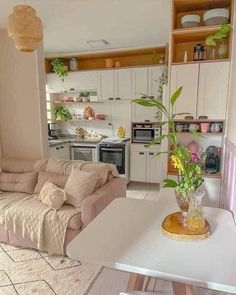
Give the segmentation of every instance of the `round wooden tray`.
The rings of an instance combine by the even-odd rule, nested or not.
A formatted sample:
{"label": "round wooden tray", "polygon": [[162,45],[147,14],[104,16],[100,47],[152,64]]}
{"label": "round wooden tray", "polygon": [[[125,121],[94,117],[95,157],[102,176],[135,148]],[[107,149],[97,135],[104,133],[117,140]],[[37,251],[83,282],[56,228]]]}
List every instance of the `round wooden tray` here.
{"label": "round wooden tray", "polygon": [[210,227],[209,223],[205,220],[205,228],[202,230],[191,230],[186,227],[183,226],[181,222],[182,218],[181,219],[182,213],[180,212],[176,212],[167,216],[164,220],[162,224],[162,232],[169,237],[173,239],[180,240],[202,240],[208,238],[210,235]]}

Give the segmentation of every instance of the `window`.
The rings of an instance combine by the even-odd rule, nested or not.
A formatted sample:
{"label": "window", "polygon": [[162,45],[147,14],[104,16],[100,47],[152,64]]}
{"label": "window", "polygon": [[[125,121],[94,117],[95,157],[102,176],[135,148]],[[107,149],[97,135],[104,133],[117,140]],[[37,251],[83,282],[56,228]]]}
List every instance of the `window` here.
{"label": "window", "polygon": [[46,95],[46,105],[47,115],[47,119],[48,123],[51,123],[52,121],[52,111],[51,104],[50,95],[48,92]]}

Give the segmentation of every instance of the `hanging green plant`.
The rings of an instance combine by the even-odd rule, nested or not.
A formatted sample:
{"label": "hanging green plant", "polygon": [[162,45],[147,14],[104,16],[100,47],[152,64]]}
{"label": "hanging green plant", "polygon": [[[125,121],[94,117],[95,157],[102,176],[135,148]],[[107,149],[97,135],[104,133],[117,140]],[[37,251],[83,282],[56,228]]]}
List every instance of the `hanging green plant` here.
{"label": "hanging green plant", "polygon": [[57,106],[59,107],[54,107],[53,112],[54,119],[60,121],[66,121],[71,119],[72,117],[70,111],[66,108],[62,106]]}
{"label": "hanging green plant", "polygon": [[213,47],[217,46],[217,41],[223,39],[227,37],[230,32],[231,32],[232,28],[231,24],[223,24],[220,29],[213,34],[208,36],[205,40],[205,44],[208,46],[212,46]]}
{"label": "hanging green plant", "polygon": [[62,82],[64,82],[65,77],[69,76],[68,75],[68,69],[66,65],[65,67],[63,60],[60,58],[55,58],[51,63],[52,67],[53,65],[53,70],[57,75]]}

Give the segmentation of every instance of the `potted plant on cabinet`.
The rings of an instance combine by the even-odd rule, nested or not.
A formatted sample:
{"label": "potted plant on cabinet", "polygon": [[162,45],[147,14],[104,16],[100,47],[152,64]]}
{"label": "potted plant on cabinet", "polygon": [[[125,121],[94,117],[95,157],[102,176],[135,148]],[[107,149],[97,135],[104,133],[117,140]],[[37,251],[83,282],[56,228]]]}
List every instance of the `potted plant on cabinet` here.
{"label": "potted plant on cabinet", "polygon": [[69,110],[66,108],[62,106],[57,106],[59,107],[54,107],[53,111],[54,119],[57,121],[66,121],[71,119],[72,117],[72,116]]}
{"label": "potted plant on cabinet", "polygon": [[63,60],[60,58],[55,58],[51,63],[52,67],[53,65],[53,70],[59,78],[61,80],[63,88],[64,88],[63,84],[65,79],[68,75],[68,66],[65,65]]}

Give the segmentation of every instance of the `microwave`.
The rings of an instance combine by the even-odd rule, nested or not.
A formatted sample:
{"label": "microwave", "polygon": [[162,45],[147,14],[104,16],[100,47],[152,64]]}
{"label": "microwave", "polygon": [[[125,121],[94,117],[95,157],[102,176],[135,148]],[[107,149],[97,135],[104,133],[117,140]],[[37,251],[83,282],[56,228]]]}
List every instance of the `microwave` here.
{"label": "microwave", "polygon": [[137,124],[134,123],[132,127],[132,142],[135,143],[148,143],[154,140],[161,135],[161,128],[156,126],[156,124],[149,123]]}

